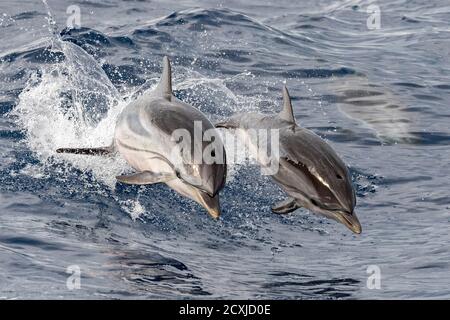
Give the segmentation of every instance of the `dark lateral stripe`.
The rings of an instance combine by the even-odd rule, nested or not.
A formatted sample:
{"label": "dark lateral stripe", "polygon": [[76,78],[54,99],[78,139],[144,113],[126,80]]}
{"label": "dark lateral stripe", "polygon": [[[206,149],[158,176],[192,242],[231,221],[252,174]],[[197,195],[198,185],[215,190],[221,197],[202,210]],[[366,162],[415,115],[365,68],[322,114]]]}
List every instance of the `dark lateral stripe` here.
{"label": "dark lateral stripe", "polygon": [[154,155],[154,157],[153,158],[162,160],[163,161],[167,163],[174,171],[174,172],[178,172],[170,161],[165,157],[159,153],[151,151],[130,146],[118,140],[116,140],[116,143],[121,146],[128,149],[133,151],[142,152]]}

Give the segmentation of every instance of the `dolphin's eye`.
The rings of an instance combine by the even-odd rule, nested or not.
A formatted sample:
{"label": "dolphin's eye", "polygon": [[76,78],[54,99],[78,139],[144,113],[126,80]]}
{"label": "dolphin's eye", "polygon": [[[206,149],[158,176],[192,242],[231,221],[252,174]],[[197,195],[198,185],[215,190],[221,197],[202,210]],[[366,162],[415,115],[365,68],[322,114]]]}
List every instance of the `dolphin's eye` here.
{"label": "dolphin's eye", "polygon": [[340,180],[344,179],[343,178],[340,174],[336,174],[336,178]]}
{"label": "dolphin's eye", "polygon": [[310,200],[313,205],[318,207],[319,206],[318,202],[314,199],[310,199]]}

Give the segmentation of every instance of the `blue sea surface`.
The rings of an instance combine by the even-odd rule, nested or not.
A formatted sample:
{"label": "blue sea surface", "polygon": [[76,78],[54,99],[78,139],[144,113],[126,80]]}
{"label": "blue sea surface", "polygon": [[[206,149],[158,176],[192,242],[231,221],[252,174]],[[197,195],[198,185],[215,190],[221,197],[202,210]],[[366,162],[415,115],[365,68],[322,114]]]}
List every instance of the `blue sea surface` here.
{"label": "blue sea surface", "polygon": [[[450,299],[450,2],[442,0],[257,1],[155,0],[69,0],[0,1],[0,299],[195,299]],[[130,169],[123,159],[55,154],[58,147],[108,145],[113,137],[115,119],[125,105],[158,81],[164,55],[172,58],[175,95],[203,111],[213,121],[221,120],[237,112],[256,111],[271,113],[280,110],[282,85],[290,87],[297,123],[324,137],[349,166],[357,193],[356,211],[363,228],[362,235],[354,235],[342,225],[299,208],[294,214],[280,216],[270,212],[271,204],[284,198],[283,192],[253,164],[231,165],[221,197],[222,217],[216,222],[202,208],[164,185],[128,186],[116,183],[115,176]],[[81,271],[80,289],[66,285],[74,267]],[[372,270],[380,270],[380,287],[374,288]],[[79,27],[70,28],[77,7],[80,11]],[[375,18],[379,9],[379,26]]]}

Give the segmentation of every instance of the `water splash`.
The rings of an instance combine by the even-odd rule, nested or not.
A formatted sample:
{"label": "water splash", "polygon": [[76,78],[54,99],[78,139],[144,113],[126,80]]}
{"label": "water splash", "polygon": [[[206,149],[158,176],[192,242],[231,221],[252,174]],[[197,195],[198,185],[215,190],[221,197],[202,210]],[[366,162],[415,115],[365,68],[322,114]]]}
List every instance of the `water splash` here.
{"label": "water splash", "polygon": [[42,0],[42,2],[46,9],[47,13],[47,17],[46,17],[48,29],[53,38],[59,39],[59,35],[58,28],[56,21],[54,18],[49,5],[48,6],[47,0]]}
{"label": "water splash", "polygon": [[50,56],[55,57],[56,63],[41,66],[38,71],[32,74],[24,89],[20,94],[18,105],[11,113],[20,127],[24,129],[26,137],[25,142],[45,167],[59,162],[63,162],[83,171],[91,171],[95,177],[112,188],[115,183],[115,174],[127,168],[124,160],[117,158],[110,158],[64,155],[55,154],[58,147],[101,146],[111,145],[116,118],[126,104],[99,64],[87,53],[83,49],[72,43],[63,41],[57,31],[57,27],[47,3],[43,0],[48,12],[48,20],[50,35],[50,46],[46,48]]}

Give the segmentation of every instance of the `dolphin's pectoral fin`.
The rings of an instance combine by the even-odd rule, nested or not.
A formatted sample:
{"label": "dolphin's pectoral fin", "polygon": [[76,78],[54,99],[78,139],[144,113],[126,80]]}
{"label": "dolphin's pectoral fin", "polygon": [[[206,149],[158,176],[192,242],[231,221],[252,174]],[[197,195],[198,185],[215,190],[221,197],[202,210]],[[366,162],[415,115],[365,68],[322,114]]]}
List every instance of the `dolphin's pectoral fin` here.
{"label": "dolphin's pectoral fin", "polygon": [[90,155],[108,155],[114,153],[114,149],[111,145],[107,147],[87,148],[60,148],[55,151],[58,153],[69,153],[73,154]]}
{"label": "dolphin's pectoral fin", "polygon": [[232,123],[228,121],[222,121],[224,122],[219,122],[214,124],[215,127],[217,128],[221,128],[232,129],[237,128],[235,127],[237,126]]}
{"label": "dolphin's pectoral fin", "polygon": [[213,125],[217,128],[228,128],[228,126],[226,122],[218,122],[220,123],[216,123]]}
{"label": "dolphin's pectoral fin", "polygon": [[155,173],[148,171],[136,173],[134,174],[117,176],[116,179],[120,182],[127,184],[133,184],[142,185],[167,182],[176,178],[175,174],[167,173]]}
{"label": "dolphin's pectoral fin", "polygon": [[273,205],[271,209],[274,213],[281,214],[286,214],[291,212],[301,207],[297,204],[295,199],[291,198],[288,198],[284,200]]}

